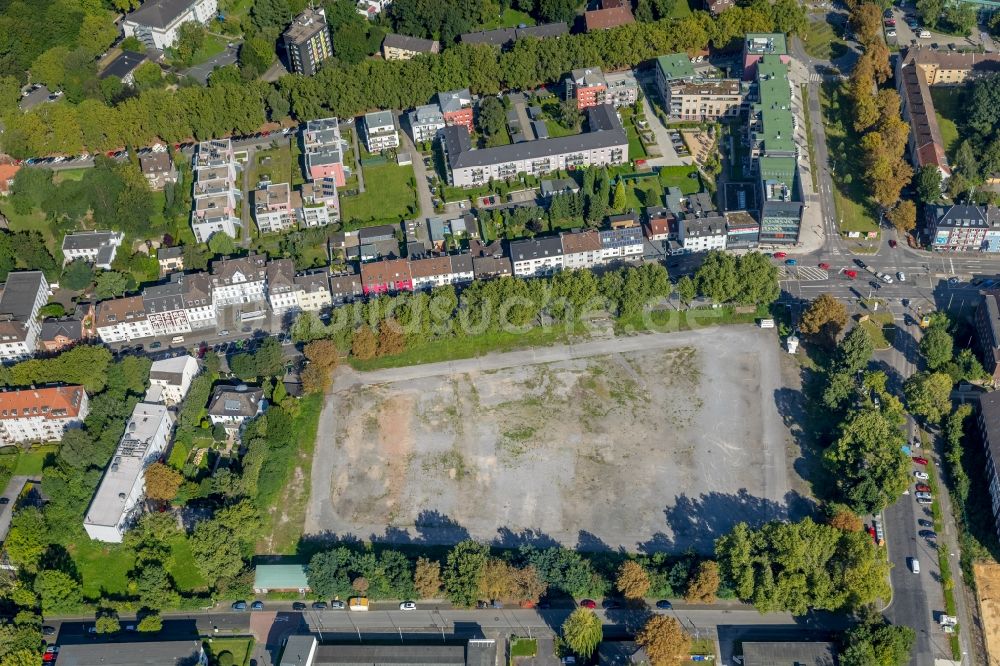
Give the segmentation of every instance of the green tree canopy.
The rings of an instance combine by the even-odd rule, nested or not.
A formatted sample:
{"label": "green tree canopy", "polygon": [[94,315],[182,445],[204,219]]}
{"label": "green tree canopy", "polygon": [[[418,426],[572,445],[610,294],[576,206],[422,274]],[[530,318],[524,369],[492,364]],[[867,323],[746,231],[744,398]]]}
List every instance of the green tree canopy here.
{"label": "green tree canopy", "polygon": [[834,478],[838,491],[844,502],[859,514],[876,513],[896,500],[906,488],[908,480],[909,461],[900,449],[906,442],[905,435],[883,410],[869,404],[851,413],[841,425],[839,436],[824,453],[824,460]]}
{"label": "green tree canopy", "polygon": [[585,608],[577,608],[566,620],[562,627],[563,639],[569,649],[586,660],[591,657],[603,638],[603,631],[602,622],[592,610]]}
{"label": "green tree canopy", "polygon": [[479,580],[489,554],[489,547],[474,541],[467,540],[459,543],[449,552],[443,572],[444,588],[449,599],[454,603],[470,607],[478,599]]}

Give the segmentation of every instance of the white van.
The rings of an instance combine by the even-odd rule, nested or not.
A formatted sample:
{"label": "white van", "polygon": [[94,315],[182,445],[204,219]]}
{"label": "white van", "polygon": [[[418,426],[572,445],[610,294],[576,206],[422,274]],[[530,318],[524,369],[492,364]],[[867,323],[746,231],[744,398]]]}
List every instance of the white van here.
{"label": "white van", "polygon": [[185,338],[182,336],[174,336],[171,340],[171,344],[182,344],[185,342]]}
{"label": "white van", "polygon": [[922,29],[919,33],[919,37],[922,38],[929,38],[931,37],[931,33],[927,30],[926,29]]}
{"label": "white van", "polygon": [[910,560],[910,565],[911,571],[915,574],[920,574],[920,564],[918,559],[913,556]]}

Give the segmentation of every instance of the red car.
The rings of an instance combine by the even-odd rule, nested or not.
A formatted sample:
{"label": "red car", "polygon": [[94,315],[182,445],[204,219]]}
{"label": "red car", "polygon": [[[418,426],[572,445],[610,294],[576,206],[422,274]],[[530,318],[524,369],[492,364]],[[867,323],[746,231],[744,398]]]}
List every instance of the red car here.
{"label": "red car", "polygon": [[788,255],[784,252],[777,252],[773,254],[774,259],[775,258],[779,258],[778,259],[784,258]]}
{"label": "red car", "polygon": [[912,461],[917,464],[922,465],[926,465],[928,464],[928,460],[922,457],[911,457]]}
{"label": "red car", "polygon": [[896,25],[896,20],[892,18],[888,18],[884,21],[886,26],[890,26],[891,27]]}
{"label": "red car", "polygon": [[891,238],[888,242],[889,246],[892,248],[896,248],[897,246],[897,241],[892,239]]}
{"label": "red car", "polygon": [[849,279],[855,279],[857,276],[857,272],[853,270],[847,270],[846,269],[845,274]]}
{"label": "red car", "polygon": [[823,270],[829,270],[831,266],[827,263],[823,262],[818,264],[818,268],[819,268]]}
{"label": "red car", "polygon": [[931,492],[931,488],[927,485],[925,484],[920,483],[916,484],[915,488],[917,492]]}
{"label": "red car", "polygon": [[595,601],[589,599],[585,599],[580,601],[579,606],[585,608],[592,609],[596,609],[597,605]]}

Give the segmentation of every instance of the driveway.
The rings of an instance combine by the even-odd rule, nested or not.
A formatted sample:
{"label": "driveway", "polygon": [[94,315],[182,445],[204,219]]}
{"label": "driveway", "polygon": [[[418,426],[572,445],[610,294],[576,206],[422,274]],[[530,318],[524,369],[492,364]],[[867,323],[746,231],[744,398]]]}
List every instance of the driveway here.
{"label": "driveway", "polygon": [[190,76],[203,84],[207,83],[209,76],[216,67],[223,67],[237,62],[240,43],[234,41],[232,46],[227,46],[223,52],[203,63],[190,68],[181,72],[181,76]]}
{"label": "driveway", "polygon": [[648,96],[644,95],[642,101],[644,112],[652,130],[661,156],[645,159],[648,166],[678,166],[690,164],[690,158],[683,159],[678,156],[671,141],[669,131],[658,115],[654,113],[652,106],[649,101]]}
{"label": "driveway", "polygon": [[16,501],[21,492],[28,481],[30,477],[18,475],[11,478],[1,496],[7,502],[4,504],[0,504],[0,544],[5,540],[9,529]]}
{"label": "driveway", "polygon": [[427,178],[428,173],[423,161],[423,156],[416,147],[408,133],[403,129],[405,119],[401,113],[397,119],[401,138],[401,146],[402,150],[410,153],[417,189],[421,220],[436,215],[434,208],[430,189]]}

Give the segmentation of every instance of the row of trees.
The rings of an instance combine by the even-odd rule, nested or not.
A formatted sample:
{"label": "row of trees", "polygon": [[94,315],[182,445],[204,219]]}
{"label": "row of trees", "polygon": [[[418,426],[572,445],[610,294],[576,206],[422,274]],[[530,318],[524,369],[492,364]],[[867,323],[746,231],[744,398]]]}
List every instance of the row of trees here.
{"label": "row of trees", "polygon": [[719,304],[732,303],[740,305],[767,305],[775,301],[781,293],[777,278],[777,268],[769,258],[758,252],[751,252],[738,257],[720,250],[714,250],[709,252],[692,278],[685,276],[679,279],[675,287],[682,301],[689,303],[697,294]]}

